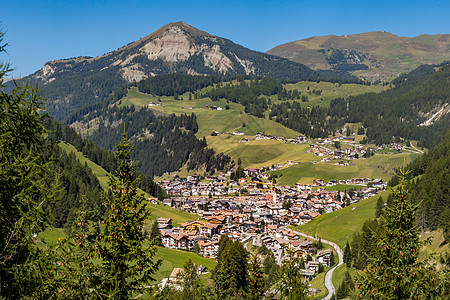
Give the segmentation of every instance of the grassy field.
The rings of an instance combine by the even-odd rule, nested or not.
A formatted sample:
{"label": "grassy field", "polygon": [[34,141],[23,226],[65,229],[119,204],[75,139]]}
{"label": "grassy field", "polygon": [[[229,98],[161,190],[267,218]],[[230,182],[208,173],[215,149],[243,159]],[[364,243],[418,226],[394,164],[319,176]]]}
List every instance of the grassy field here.
{"label": "grassy field", "polygon": [[[355,84],[341,84],[326,82],[321,81],[321,82],[302,81],[297,83],[284,85],[287,90],[292,90],[296,89],[301,92],[302,95],[308,96],[308,102],[301,102],[297,100],[301,105],[305,107],[309,105],[329,106],[331,100],[340,97],[346,98],[350,96],[372,92],[377,93],[388,89],[388,86],[376,85],[367,86],[363,85]],[[321,95],[316,95],[312,93],[312,90],[322,90]],[[308,92],[311,91],[311,94]]]}
{"label": "grassy field", "polygon": [[[358,185],[350,185],[343,184],[339,184],[332,186],[328,186],[324,187],[325,190],[330,191],[347,191],[352,189],[355,190],[361,190],[361,189],[366,186]],[[319,188],[314,188],[312,189],[316,190]]]}
{"label": "grassy field", "polygon": [[437,262],[438,262],[441,254],[450,253],[450,245],[445,242],[442,229],[438,229],[440,230],[429,232],[425,232],[421,234],[421,240],[425,240],[429,239],[429,243],[426,243],[421,249],[419,256],[420,260],[431,255],[434,255]]}
{"label": "grassy field", "polygon": [[351,240],[354,233],[360,229],[365,221],[370,218],[374,218],[376,203],[379,196],[382,196],[386,202],[388,192],[386,191],[378,195],[361,201],[355,204],[334,212],[322,215],[314,219],[305,225],[297,226],[293,226],[294,229],[311,235],[320,237],[337,243],[342,249],[345,245],[346,241]]}
{"label": "grassy field", "polygon": [[311,184],[314,179],[321,179],[326,182],[330,180],[340,179],[363,178],[381,178],[388,181],[394,173],[394,169],[402,165],[404,160],[408,163],[417,157],[419,154],[402,153],[398,154],[378,154],[366,159],[353,160],[349,166],[342,166],[336,165],[330,162],[324,163],[321,162],[315,163],[310,162],[294,165],[288,168],[272,172],[282,177],[277,179],[277,183],[282,184],[292,185],[298,182],[305,184]]}
{"label": "grassy field", "polygon": [[272,164],[283,163],[283,164],[290,160],[295,161],[310,162],[314,159],[312,153],[307,153],[308,145],[302,144],[298,145],[287,143],[282,141],[266,140],[251,140],[246,143],[238,142],[243,138],[238,136],[231,136],[222,135],[208,138],[207,139],[208,144],[218,151],[229,155],[233,158],[241,158],[244,167],[252,167],[271,166]]}
{"label": "grassy field", "polygon": [[167,278],[175,267],[180,269],[188,258],[191,258],[194,264],[204,266],[208,268],[208,270],[213,270],[217,263],[215,260],[202,257],[191,252],[184,251],[166,248],[158,247],[156,255],[156,259],[162,259],[162,264],[158,271],[155,275],[155,280],[159,281],[164,278]]}
{"label": "grassy field", "polygon": [[326,271],[317,275],[315,278],[308,282],[308,287],[318,290],[320,289],[321,291],[311,297],[311,299],[320,299],[324,298],[327,294],[328,292],[325,286],[324,282]]}
{"label": "grassy field", "polygon": [[[173,221],[174,227],[188,220],[198,219],[198,215],[189,213],[185,211],[181,211],[165,206],[148,203],[148,207],[151,213],[150,221],[156,220],[156,218],[160,217],[167,218],[171,218]],[[108,189],[108,179],[109,173],[107,172],[101,167],[88,159],[80,152],[76,150],[74,146],[60,142],[59,144],[67,153],[73,152],[81,163],[82,164],[87,163],[88,167],[90,167],[104,189]],[[148,198],[149,195],[145,193],[141,190],[138,191],[145,194]]]}
{"label": "grassy field", "polygon": [[[178,115],[196,113],[199,129],[197,136],[200,138],[210,136],[213,131],[217,131],[221,133],[230,133],[237,130],[243,131],[245,135],[254,135],[259,132],[264,132],[267,134],[272,134],[292,138],[300,134],[280,124],[270,120],[266,119],[257,118],[251,115],[244,113],[244,107],[240,104],[229,102],[223,99],[217,101],[213,101],[208,98],[196,99],[189,101],[187,93],[181,96],[184,100],[174,100],[173,97],[154,97],[150,95],[140,93],[136,88],[131,88],[126,97],[121,100],[121,105],[134,105],[140,107],[148,105],[151,102],[158,102],[158,98],[160,98],[162,105],[150,107],[156,112],[167,114],[174,114]],[[211,110],[208,106],[214,106],[223,108],[224,110]],[[229,110],[225,110],[226,104],[229,106]],[[245,127],[242,126],[245,122]]]}

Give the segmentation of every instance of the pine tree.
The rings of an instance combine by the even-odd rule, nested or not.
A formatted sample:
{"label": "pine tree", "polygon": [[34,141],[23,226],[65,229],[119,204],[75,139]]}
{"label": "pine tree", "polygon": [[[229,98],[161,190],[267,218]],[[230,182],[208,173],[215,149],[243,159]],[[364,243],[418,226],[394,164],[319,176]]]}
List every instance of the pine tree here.
{"label": "pine tree", "polygon": [[[246,290],[247,286],[247,265],[248,253],[239,241],[233,242],[229,240],[228,242],[224,243],[224,247],[220,254],[220,262],[218,259],[218,264],[215,271],[214,278],[215,287],[217,296],[219,299],[223,299],[227,297],[236,297],[243,294]],[[220,243],[219,245],[219,252],[220,250]]]}
{"label": "pine tree", "polygon": [[200,278],[197,266],[192,262],[190,257],[183,265],[183,269],[179,275],[178,278],[181,283],[181,299],[188,299],[192,300],[199,299],[204,299],[202,287],[200,283]]}
{"label": "pine tree", "polygon": [[381,216],[383,208],[384,208],[384,202],[381,196],[380,196],[377,201],[376,206],[375,218],[379,218]]}
{"label": "pine tree", "polygon": [[343,260],[347,267],[348,268],[352,267],[351,266],[352,258],[352,252],[348,240],[344,249],[344,251]]}
{"label": "pine tree", "polygon": [[[55,189],[47,183],[54,176],[51,172],[49,154],[50,148],[44,137],[43,121],[44,117],[41,113],[43,108],[42,100],[38,95],[38,91],[27,83],[18,83],[10,93],[4,92],[3,79],[10,70],[7,64],[0,63],[0,298],[9,299],[26,299],[51,298],[55,290],[54,275],[55,259],[53,252],[43,247],[38,247],[34,240],[34,235],[42,231],[49,224],[42,207],[53,201]],[[0,32],[0,53],[4,51],[6,45],[2,44],[4,33]]]}
{"label": "pine tree", "polygon": [[153,241],[154,244],[158,246],[163,246],[162,241],[161,233],[157,222],[155,221],[152,225],[150,235],[150,240]]}
{"label": "pine tree", "polygon": [[407,200],[408,192],[405,177],[407,173],[403,168],[401,172],[400,185],[397,190],[392,190],[393,196],[392,205],[387,207],[380,230],[375,231],[374,235],[376,246],[369,258],[369,264],[363,273],[357,279],[360,296],[369,299],[440,299],[444,294],[444,287],[449,281],[448,277],[441,276],[428,261],[418,261],[418,254],[423,243],[419,239],[419,229],[415,222],[415,217],[418,206]]}
{"label": "pine tree", "polygon": [[300,271],[304,265],[303,261],[296,257],[284,261],[282,266],[279,272],[277,280],[273,287],[274,294],[278,296],[278,299],[287,300],[299,300],[306,299],[306,286],[301,275],[300,276]]}
{"label": "pine tree", "polygon": [[336,299],[341,299],[346,297],[349,296],[352,291],[354,291],[355,287],[354,283],[350,274],[347,270],[344,275],[344,277],[337,291],[336,295]]}
{"label": "pine tree", "polygon": [[264,272],[260,262],[257,256],[253,256],[249,265],[249,272],[247,280],[247,284],[248,290],[247,295],[247,299],[255,300],[262,299],[264,295],[265,287]]}
{"label": "pine tree", "polygon": [[161,260],[155,261],[154,257],[156,249],[154,244],[146,240],[143,233],[143,225],[150,215],[144,196],[137,193],[137,180],[135,176],[136,166],[130,163],[133,146],[127,141],[126,134],[123,134],[123,139],[117,146],[116,157],[118,161],[118,166],[115,177],[111,175],[108,182],[113,194],[113,200],[104,199],[104,204],[107,209],[106,217],[102,221],[105,230],[98,240],[98,257],[99,261],[93,284],[94,288],[93,292],[100,298],[130,299],[134,294],[144,292],[154,278],[152,276],[161,264]]}

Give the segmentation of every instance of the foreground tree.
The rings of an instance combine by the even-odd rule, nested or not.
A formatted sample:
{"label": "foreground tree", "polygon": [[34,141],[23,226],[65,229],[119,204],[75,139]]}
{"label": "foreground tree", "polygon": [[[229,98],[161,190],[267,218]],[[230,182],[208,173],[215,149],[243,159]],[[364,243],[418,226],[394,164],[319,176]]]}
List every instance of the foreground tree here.
{"label": "foreground tree", "polygon": [[149,211],[146,206],[145,197],[137,193],[137,178],[135,178],[136,165],[130,163],[130,158],[133,147],[127,141],[125,133],[123,139],[117,146],[116,156],[118,161],[116,176],[110,176],[108,183],[113,193],[113,199],[105,198],[104,203],[107,209],[106,217],[102,222],[104,226],[104,232],[97,241],[97,248],[99,261],[93,280],[93,292],[99,298],[129,299],[146,291],[150,282],[154,280],[152,276],[157,270],[162,261],[153,259],[157,248],[153,243],[146,240],[143,231],[144,222],[149,219]]}
{"label": "foreground tree", "polygon": [[220,249],[220,245],[219,243],[218,264],[215,271],[214,278],[215,288],[218,299],[222,299],[242,297],[247,289],[247,280],[248,252],[239,241],[234,242],[222,236],[221,241],[223,246],[223,250]]}
{"label": "foreground tree", "polygon": [[419,251],[423,243],[419,239],[419,229],[415,222],[415,216],[418,206],[407,200],[407,192],[405,178],[406,172],[402,169],[399,188],[392,191],[394,197],[391,205],[386,208],[380,230],[375,231],[374,235],[376,247],[369,257],[369,263],[362,275],[357,278],[357,285],[360,296],[369,299],[439,299],[448,295],[448,277],[441,276],[429,262],[418,260]]}
{"label": "foreground tree", "polygon": [[[54,190],[48,183],[52,177],[49,156],[44,137],[43,116],[39,113],[42,109],[42,100],[38,95],[38,90],[25,83],[16,85],[10,93],[4,92],[3,78],[10,71],[8,66],[0,62],[0,299],[25,299],[50,298],[54,291],[53,280],[54,260],[51,252],[37,246],[34,240],[34,236],[45,228],[47,221],[42,207],[53,198]],[[2,42],[4,34],[0,32],[0,52],[5,51]]]}
{"label": "foreground tree", "polygon": [[284,261],[278,275],[278,279],[272,288],[274,296],[278,296],[278,299],[295,300],[299,300],[306,299],[306,286],[301,275],[300,276],[300,271],[304,265],[303,260],[296,257],[292,258],[292,259]]}
{"label": "foreground tree", "polygon": [[253,256],[250,262],[249,267],[249,272],[247,280],[248,293],[246,298],[256,300],[263,299],[264,294],[265,290],[265,286],[264,271],[260,261],[257,256]]}

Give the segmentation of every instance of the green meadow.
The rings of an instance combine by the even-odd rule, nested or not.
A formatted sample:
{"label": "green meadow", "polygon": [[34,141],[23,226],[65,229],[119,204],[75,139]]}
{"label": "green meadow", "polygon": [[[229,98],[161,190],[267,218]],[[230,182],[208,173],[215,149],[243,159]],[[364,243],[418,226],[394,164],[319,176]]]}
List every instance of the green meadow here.
{"label": "green meadow", "polygon": [[317,236],[337,243],[342,248],[344,247],[346,242],[352,239],[353,234],[359,230],[367,219],[375,217],[375,209],[377,200],[381,196],[386,200],[388,192],[386,191],[376,196],[363,200],[357,203],[334,212],[322,215],[303,225],[299,226],[291,226],[296,230],[306,233],[313,236]]}
{"label": "green meadow", "polygon": [[181,268],[186,260],[190,258],[193,262],[195,264],[199,266],[201,265],[205,267],[210,271],[214,269],[217,264],[217,262],[213,259],[206,258],[198,255],[192,252],[184,251],[161,247],[158,247],[156,254],[155,259],[162,259],[162,264],[159,269],[155,276],[156,281],[160,281],[161,279],[166,278],[171,274],[173,268]]}
{"label": "green meadow", "polygon": [[[407,164],[418,156],[418,154],[404,153],[398,154],[377,154],[369,158],[350,161],[348,166],[341,166],[334,164],[337,162],[321,162],[313,163],[311,162],[301,163],[272,173],[281,177],[276,180],[280,184],[292,185],[298,182],[305,184],[311,184],[316,179],[321,179],[325,181],[340,179],[363,178],[381,178],[386,181],[390,179],[394,173],[395,168],[401,166],[405,160]],[[318,161],[321,158],[315,157]]]}

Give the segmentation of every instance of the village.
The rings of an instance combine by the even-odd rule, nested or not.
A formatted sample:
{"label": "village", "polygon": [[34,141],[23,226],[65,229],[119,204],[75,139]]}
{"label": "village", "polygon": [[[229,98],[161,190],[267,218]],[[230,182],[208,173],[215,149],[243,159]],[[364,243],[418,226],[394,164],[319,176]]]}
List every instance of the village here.
{"label": "village", "polygon": [[[313,278],[321,268],[329,266],[332,249],[318,249],[313,241],[301,237],[287,226],[304,224],[323,214],[338,210],[384,191],[387,185],[380,179],[356,178],[345,180],[333,180],[326,182],[320,179],[315,179],[313,184],[277,185],[266,171],[287,167],[294,164],[291,160],[283,164],[259,168],[247,168],[243,170],[245,177],[235,180],[230,179],[232,171],[211,176],[189,175],[185,178],[177,177],[171,180],[162,180],[157,183],[171,196],[163,200],[161,204],[199,215],[199,219],[186,221],[178,227],[174,227],[171,219],[157,218],[163,246],[169,248],[193,251],[205,257],[216,258],[221,235],[226,234],[232,239],[241,241],[247,249],[257,249],[261,247],[269,249],[278,264],[290,257],[286,252],[309,260],[301,274],[307,279]],[[348,190],[333,190],[334,185],[344,185],[349,186]],[[312,151],[327,151],[317,145],[311,145]],[[306,142],[300,136],[297,141]]]}

